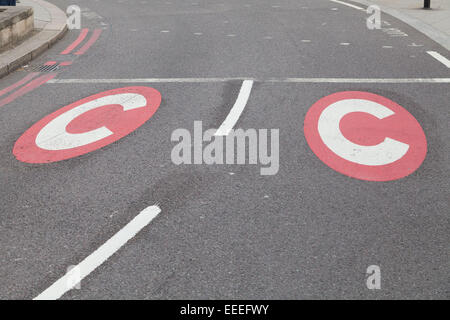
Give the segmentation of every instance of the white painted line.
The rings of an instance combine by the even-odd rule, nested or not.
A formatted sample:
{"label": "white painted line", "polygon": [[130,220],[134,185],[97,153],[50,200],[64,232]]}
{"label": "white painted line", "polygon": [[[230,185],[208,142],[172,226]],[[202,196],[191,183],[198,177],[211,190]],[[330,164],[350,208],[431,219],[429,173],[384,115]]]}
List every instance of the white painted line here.
{"label": "white painted line", "polygon": [[274,80],[275,81],[266,80],[266,82],[272,82],[295,83],[394,83],[398,84],[405,83],[450,83],[450,78],[397,78],[383,78],[385,79],[375,78],[376,79],[368,78],[365,79],[361,78],[299,78],[287,78],[285,79],[280,79],[280,81]]}
{"label": "white painted line", "polygon": [[230,112],[225,120],[216,132],[215,135],[218,136],[226,136],[231,131],[238,120],[244,109],[248,101],[252,88],[253,84],[253,80],[244,80],[240,92],[236,101]]}
{"label": "white painted line", "polygon": [[365,11],[366,10],[361,7],[351,4],[341,1],[337,0],[330,0],[330,1],[344,5],[345,5],[352,8],[359,10],[361,10]]}
{"label": "white painted line", "polygon": [[437,60],[444,64],[447,68],[450,68],[450,60],[448,60],[448,59],[437,52],[433,51],[428,51],[426,52]]}
{"label": "white painted line", "polygon": [[102,83],[206,83],[215,82],[238,81],[243,81],[250,78],[235,77],[237,78],[139,78],[117,79],[54,79],[53,84],[74,84],[79,83],[79,84]]}
{"label": "white painted line", "polygon": [[[122,229],[90,255],[81,262],[34,299],[35,300],[54,300],[58,299],[78,284],[83,279],[87,276],[103,263],[131,239],[154,219],[162,210],[157,206],[155,205],[145,209],[140,213]],[[74,284],[74,278],[78,279]]]}
{"label": "white painted line", "polygon": [[98,79],[51,79],[45,84],[76,84],[117,83],[216,83],[234,81],[242,81],[247,80],[257,82],[286,83],[395,83],[399,84],[406,83],[450,83],[450,78],[261,78],[261,79],[246,77],[231,77],[229,78],[148,78]]}

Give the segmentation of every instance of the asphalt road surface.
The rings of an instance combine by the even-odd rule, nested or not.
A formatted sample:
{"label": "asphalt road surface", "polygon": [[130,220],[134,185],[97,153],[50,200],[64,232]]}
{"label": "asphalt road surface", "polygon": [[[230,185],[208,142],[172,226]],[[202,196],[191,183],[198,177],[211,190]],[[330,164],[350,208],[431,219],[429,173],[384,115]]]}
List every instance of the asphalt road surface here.
{"label": "asphalt road surface", "polygon": [[[0,97],[0,299],[34,299],[64,277],[69,267],[80,264],[148,207],[155,214],[109,255],[92,256],[94,266],[75,289],[59,291],[63,299],[399,299],[449,299],[450,105],[450,68],[427,52],[435,52],[450,59],[449,52],[411,27],[382,13],[382,29],[369,30],[366,26],[367,12],[329,0],[198,0],[98,1],[77,0],[82,12],[81,30],[71,30],[61,41],[29,65],[0,80],[0,89],[12,88]],[[359,91],[379,95],[397,103],[418,121],[427,139],[426,159],[404,178],[382,181],[350,177],[328,166],[312,149],[305,138],[304,123],[308,110],[322,98],[341,91]],[[138,129],[105,147],[67,160],[43,164],[19,161],[13,153],[16,142],[34,124],[63,107],[93,95],[113,89],[135,86],[152,87],[161,94],[161,104],[153,116]],[[234,128],[279,129],[279,172],[275,175],[260,175],[260,165],[175,165],[170,157],[175,144],[170,135],[181,127],[193,132],[194,121],[202,121],[203,128],[219,128],[232,111],[245,79],[254,83]],[[373,264],[380,268],[381,289],[368,289],[366,269]],[[109,109],[89,114],[98,120],[89,132],[121,111]],[[64,10],[74,1],[54,0],[55,4]],[[381,143],[386,135],[378,133],[369,145]],[[25,77],[33,83],[13,87]],[[410,165],[400,161],[399,171]],[[79,38],[78,48],[69,48]]]}

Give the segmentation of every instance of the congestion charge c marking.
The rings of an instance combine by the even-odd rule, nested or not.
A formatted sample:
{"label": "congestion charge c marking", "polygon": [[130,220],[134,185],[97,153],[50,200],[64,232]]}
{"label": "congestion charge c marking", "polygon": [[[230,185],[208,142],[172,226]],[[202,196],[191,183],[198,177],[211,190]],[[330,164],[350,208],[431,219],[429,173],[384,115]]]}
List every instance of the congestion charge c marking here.
{"label": "congestion charge c marking", "polygon": [[106,146],[124,137],[137,129],[150,119],[161,104],[161,95],[157,90],[147,87],[136,86],[116,89],[107,91],[90,96],[64,107],[43,118],[27,130],[17,141],[13,149],[13,153],[18,160],[27,163],[50,163],[70,159],[96,150]]}
{"label": "congestion charge c marking", "polygon": [[418,121],[405,109],[396,103],[385,97],[367,92],[347,91],[332,94],[325,97],[316,102],[308,111],[304,123],[304,133],[308,144],[316,156],[327,165],[339,173],[358,179],[372,181],[390,181],[400,179],[411,174],[419,168],[425,159],[427,151],[427,142],[425,134]]}

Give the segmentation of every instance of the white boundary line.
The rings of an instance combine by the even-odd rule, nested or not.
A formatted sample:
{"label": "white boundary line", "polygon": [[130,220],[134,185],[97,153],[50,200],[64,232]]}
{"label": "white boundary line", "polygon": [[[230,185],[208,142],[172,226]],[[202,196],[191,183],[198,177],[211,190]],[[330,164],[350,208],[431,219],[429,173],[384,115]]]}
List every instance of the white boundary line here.
{"label": "white boundary line", "polygon": [[395,83],[399,84],[406,83],[450,83],[450,78],[269,78],[265,79],[247,78],[241,78],[232,77],[228,78],[162,78],[110,79],[52,79],[45,84],[85,84],[102,83],[106,84],[111,83],[216,83],[234,81],[245,81],[277,83]]}
{"label": "white boundary line", "polygon": [[131,239],[154,219],[162,210],[157,206],[155,205],[147,208],[140,212],[137,216],[105,243],[80,263],[69,271],[61,278],[54,283],[47,289],[32,300],[54,300],[58,299],[78,284],[83,279],[87,276],[103,263]]}
{"label": "white boundary line", "polygon": [[450,68],[450,60],[448,60],[448,59],[437,52],[433,51],[427,51],[427,53],[437,60],[442,63],[448,68]]}
{"label": "white boundary line", "polygon": [[250,78],[134,78],[136,79],[131,78],[127,79],[53,79],[46,83],[53,84],[72,84],[99,83],[204,83],[215,82],[238,81],[243,81]]}
{"label": "white boundary line", "polygon": [[237,122],[245,107],[249,99],[253,84],[253,80],[244,80],[240,92],[236,101],[230,112],[227,117],[219,128],[214,135],[218,136],[225,136],[229,134],[229,133]]}
{"label": "white boundary line", "polygon": [[395,83],[399,84],[404,83],[450,83],[450,78],[397,78],[399,79],[391,78],[380,79],[362,78],[287,78],[285,79],[269,79],[265,81],[268,82],[294,83]]}
{"label": "white boundary line", "polygon": [[365,11],[365,9],[361,7],[351,4],[341,1],[337,0],[329,0],[332,2],[338,3],[355,9]]}

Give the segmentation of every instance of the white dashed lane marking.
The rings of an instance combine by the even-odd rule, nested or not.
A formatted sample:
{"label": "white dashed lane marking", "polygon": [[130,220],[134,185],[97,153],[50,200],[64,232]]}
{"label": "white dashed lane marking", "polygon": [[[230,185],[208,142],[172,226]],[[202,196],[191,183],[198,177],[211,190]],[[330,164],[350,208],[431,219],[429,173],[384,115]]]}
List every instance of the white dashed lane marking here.
{"label": "white dashed lane marking", "polygon": [[437,52],[433,51],[427,51],[427,53],[437,60],[443,64],[448,68],[450,68],[450,60],[448,60],[448,59]]}
{"label": "white dashed lane marking", "polygon": [[77,285],[80,281],[86,277],[109,258],[145,227],[162,211],[158,206],[154,205],[147,208],[141,212],[123,228],[105,243],[80,263],[69,271],[67,273],[34,299],[35,300],[54,300],[58,299]]}

